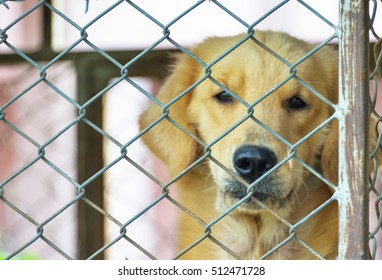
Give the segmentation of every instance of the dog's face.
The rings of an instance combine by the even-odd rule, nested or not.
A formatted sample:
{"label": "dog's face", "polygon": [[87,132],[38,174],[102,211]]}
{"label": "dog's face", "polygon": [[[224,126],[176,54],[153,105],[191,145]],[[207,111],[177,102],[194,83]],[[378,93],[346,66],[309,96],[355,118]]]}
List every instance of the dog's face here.
{"label": "dog's face", "polygon": [[[189,118],[194,125],[198,136],[208,145],[212,144],[210,148],[213,160],[209,161],[211,172],[218,188],[218,206],[225,209],[245,197],[248,193],[247,186],[262,178],[253,188],[252,196],[274,210],[288,208],[295,192],[306,184],[306,175],[310,173],[294,158],[296,157],[320,172],[320,160],[324,144],[329,134],[329,127],[324,127],[312,135],[307,136],[335,111],[326,103],[301,84],[298,79],[302,80],[329,100],[336,101],[336,71],[337,55],[334,50],[326,49],[319,52],[297,66],[296,79],[291,74],[292,68],[249,40],[212,66],[212,79],[207,79],[194,89],[188,108]],[[313,46],[301,41],[272,33],[259,35],[259,40],[267,41],[267,46],[292,65],[312,50]],[[216,59],[217,54],[222,53],[232,45],[234,41],[223,39],[213,39],[202,47],[209,52],[200,52],[200,58],[208,64]],[[247,200],[239,209],[247,211],[257,211],[263,208],[251,200]],[[204,76],[204,68],[198,69],[197,79]],[[224,88],[237,95],[232,97]],[[273,169],[269,176],[262,176]]]}
{"label": "dog's face", "polygon": [[[247,200],[239,207],[239,211],[254,212],[263,209],[252,200],[259,201],[277,211],[287,210],[296,192],[307,184],[306,174],[310,174],[299,161],[303,162],[320,172],[324,169],[333,169],[337,167],[321,166],[322,162],[336,164],[336,138],[330,147],[325,147],[333,129],[328,125],[308,136],[315,129],[333,113],[334,109],[302,84],[306,83],[333,103],[337,103],[337,52],[329,47],[325,47],[303,61],[300,61],[314,46],[283,33],[265,32],[256,31],[255,38],[279,55],[283,61],[268,52],[251,40],[247,41],[214,64],[217,58],[240,40],[243,36],[209,39],[194,48],[193,53],[208,65],[212,64],[211,69],[206,69],[193,59],[185,56],[181,59],[159,94],[158,99],[164,104],[173,103],[169,108],[169,117],[205,143],[205,147],[201,147],[194,139],[177,128],[165,119],[143,136],[144,141],[170,168],[172,175],[176,175],[195,160],[199,151],[208,147],[211,152],[209,166],[217,188],[217,203],[220,208],[226,209],[245,197],[248,192],[247,187],[260,178],[252,190],[252,199]],[[161,117],[163,109],[153,103],[141,117],[141,128],[143,129]],[[181,98],[177,99],[178,95],[191,88],[193,89]],[[323,150],[329,154],[329,158],[323,159]],[[296,68],[286,64],[296,64]],[[210,76],[205,75],[210,70]]]}

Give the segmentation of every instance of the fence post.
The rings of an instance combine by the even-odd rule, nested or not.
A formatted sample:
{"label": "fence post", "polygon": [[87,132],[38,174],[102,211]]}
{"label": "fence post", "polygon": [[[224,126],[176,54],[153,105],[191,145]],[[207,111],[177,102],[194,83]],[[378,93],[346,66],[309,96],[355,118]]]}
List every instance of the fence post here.
{"label": "fence post", "polygon": [[338,109],[339,127],[339,213],[339,259],[369,259],[368,238],[368,148],[369,88],[368,71],[369,31],[368,0],[340,0],[339,54],[339,105]]}
{"label": "fence post", "polygon": [[[79,201],[78,206],[78,243],[79,259],[86,259],[104,246],[104,217],[83,201]],[[81,121],[78,126],[78,180],[81,184],[97,172],[103,167],[103,139],[101,135]],[[78,76],[78,100],[81,105],[85,103],[106,86],[108,81],[105,81],[103,76],[97,76],[95,72],[98,68],[94,67],[95,62],[85,57],[76,60],[76,65]],[[95,178],[91,184],[85,188],[86,193],[85,197],[101,208],[104,208],[104,188],[103,173],[99,177]],[[102,100],[97,100],[86,109],[86,117],[98,126],[102,128]],[[97,259],[104,259],[103,252],[95,257]]]}

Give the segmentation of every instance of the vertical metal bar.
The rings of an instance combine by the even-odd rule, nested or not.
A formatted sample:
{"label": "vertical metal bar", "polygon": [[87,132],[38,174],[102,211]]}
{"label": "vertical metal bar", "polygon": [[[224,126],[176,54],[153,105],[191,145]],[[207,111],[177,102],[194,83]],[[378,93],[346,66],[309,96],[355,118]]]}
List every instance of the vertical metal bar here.
{"label": "vertical metal bar", "polygon": [[339,120],[339,232],[339,259],[369,259],[368,240],[368,166],[367,162],[368,154],[368,132],[369,104],[368,57],[369,45],[368,30],[369,26],[368,9],[368,0],[340,0],[340,18],[339,49],[340,65],[339,80],[339,108],[338,112]]}
{"label": "vertical metal bar", "polygon": [[[81,184],[92,176],[103,167],[103,140],[100,134],[83,122],[80,122],[78,126],[78,179]],[[104,217],[83,201],[80,201],[78,205],[78,238],[79,258],[84,260],[104,246]],[[78,76],[78,100],[81,105],[85,103],[106,86],[103,79],[99,79],[94,71],[99,68],[93,66],[95,65],[86,57],[83,59],[77,59],[76,64]],[[102,174],[85,187],[85,197],[101,208],[104,206],[103,196],[104,190]],[[86,118],[90,120],[99,127],[102,127],[102,100],[98,100],[86,109]],[[103,253],[96,256],[96,259],[104,259]]]}

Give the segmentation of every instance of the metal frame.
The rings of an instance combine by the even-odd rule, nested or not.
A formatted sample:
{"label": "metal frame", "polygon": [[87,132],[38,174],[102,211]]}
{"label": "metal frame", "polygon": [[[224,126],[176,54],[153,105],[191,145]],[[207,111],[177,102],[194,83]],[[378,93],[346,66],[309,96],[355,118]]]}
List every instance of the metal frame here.
{"label": "metal frame", "polygon": [[339,122],[339,185],[338,189],[339,215],[339,259],[369,259],[368,232],[364,229],[368,229],[368,194],[368,135],[370,110],[369,105],[369,79],[368,75],[369,41],[368,31],[369,27],[369,8],[368,1],[361,1],[341,0],[340,5],[339,56],[340,60],[339,75],[339,103],[337,111]]}

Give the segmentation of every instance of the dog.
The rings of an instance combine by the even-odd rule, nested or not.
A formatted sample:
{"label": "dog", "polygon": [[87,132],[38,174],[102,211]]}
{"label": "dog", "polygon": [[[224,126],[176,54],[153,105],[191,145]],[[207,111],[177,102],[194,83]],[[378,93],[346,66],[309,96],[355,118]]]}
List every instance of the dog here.
{"label": "dog", "polygon": [[[338,122],[334,119],[325,123],[335,112],[334,104],[338,103],[338,52],[333,46],[325,46],[308,55],[316,46],[281,32],[255,30],[254,36],[244,41],[246,34],[229,37],[212,37],[195,46],[191,52],[198,60],[186,53],[179,56],[157,97],[160,103],[153,103],[141,114],[139,123],[143,141],[155,155],[167,165],[174,184],[169,187],[170,192],[184,209],[179,210],[178,239],[179,259],[258,259],[335,259],[338,254],[338,203],[333,197],[337,182]],[[370,129],[370,146],[376,143],[376,133]],[[327,180],[321,180],[319,173]]]}

